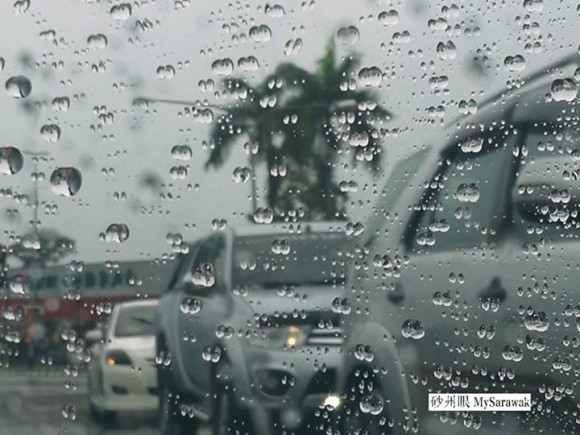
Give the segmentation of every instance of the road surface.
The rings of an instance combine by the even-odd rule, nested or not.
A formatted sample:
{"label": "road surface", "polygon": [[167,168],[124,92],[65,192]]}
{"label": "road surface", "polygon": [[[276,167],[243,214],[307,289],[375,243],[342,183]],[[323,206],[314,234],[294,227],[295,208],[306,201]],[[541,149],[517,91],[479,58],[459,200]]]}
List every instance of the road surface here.
{"label": "road surface", "polygon": [[155,416],[144,414],[121,415],[114,426],[109,427],[98,425],[90,420],[88,411],[87,386],[85,377],[74,378],[68,377],[60,370],[26,372],[9,369],[0,369],[0,435],[105,435],[138,434],[143,435],[158,434]]}
{"label": "road surface", "polygon": [[[101,425],[90,420],[88,409],[87,381],[82,372],[77,378],[66,376],[62,368],[38,369],[30,371],[0,368],[0,435],[124,435],[132,434],[147,435],[158,434],[156,415],[151,413],[141,413],[121,414],[114,425]],[[475,434],[473,435],[563,434],[574,433],[571,424],[554,428],[554,416],[522,418],[514,413],[507,413],[502,416],[478,413],[482,418],[482,426],[478,428],[466,427],[463,416],[455,422],[441,421],[439,413],[424,413],[419,405],[420,423],[419,434],[432,435],[444,434],[452,435]],[[211,435],[208,430],[203,430],[203,435]]]}

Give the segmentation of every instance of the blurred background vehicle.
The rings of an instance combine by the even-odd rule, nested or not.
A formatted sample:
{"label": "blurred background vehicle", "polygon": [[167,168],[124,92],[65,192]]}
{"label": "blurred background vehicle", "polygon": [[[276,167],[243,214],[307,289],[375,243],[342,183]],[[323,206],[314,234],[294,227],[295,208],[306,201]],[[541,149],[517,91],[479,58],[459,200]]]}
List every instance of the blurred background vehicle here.
{"label": "blurred background vehicle", "polygon": [[161,403],[161,427],[164,434],[191,433],[210,420],[213,433],[226,433],[233,424],[240,430],[252,433],[265,433],[282,428],[295,430],[307,423],[315,411],[325,407],[339,407],[339,398],[335,390],[336,367],[339,362],[343,339],[338,313],[342,306],[338,297],[346,276],[344,270],[347,263],[346,238],[341,222],[239,226],[192,243],[189,254],[183,256],[169,288],[160,300],[156,333]]}
{"label": "blurred background vehicle", "polygon": [[155,363],[155,350],[154,319],[157,300],[126,301],[116,305],[102,329],[94,329],[87,332],[86,339],[91,344],[92,357],[88,366],[88,384],[91,415],[96,419],[113,420],[120,411],[152,411],[158,409],[157,381]]}

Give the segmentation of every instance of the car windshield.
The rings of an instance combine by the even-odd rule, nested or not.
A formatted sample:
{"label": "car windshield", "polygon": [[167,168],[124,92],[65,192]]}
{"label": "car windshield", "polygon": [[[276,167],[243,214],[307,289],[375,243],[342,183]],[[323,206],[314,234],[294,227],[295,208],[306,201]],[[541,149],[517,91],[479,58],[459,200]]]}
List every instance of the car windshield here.
{"label": "car windshield", "polygon": [[248,236],[236,237],[234,241],[233,269],[235,285],[257,285],[269,287],[278,287],[282,285],[323,285],[343,282],[345,278],[345,255],[344,251],[346,239],[343,233],[325,233],[313,234],[306,233],[302,234],[287,234]]}
{"label": "car windshield", "polygon": [[[0,0],[0,114],[0,434],[128,435],[179,434],[299,435],[580,434],[580,0]],[[527,409],[497,405],[519,393],[531,396]],[[487,394],[494,394],[487,410],[477,409]]]}
{"label": "car windshield", "polygon": [[115,324],[114,335],[116,337],[151,336],[154,335],[154,323],[155,307],[150,305],[138,305],[121,308]]}

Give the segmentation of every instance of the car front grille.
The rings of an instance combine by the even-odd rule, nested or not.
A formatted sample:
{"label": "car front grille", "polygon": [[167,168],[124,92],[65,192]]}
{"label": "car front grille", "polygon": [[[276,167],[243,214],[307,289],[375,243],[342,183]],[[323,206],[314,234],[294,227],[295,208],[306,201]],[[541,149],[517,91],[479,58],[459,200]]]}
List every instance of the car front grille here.
{"label": "car front grille", "polygon": [[342,346],[344,338],[343,335],[343,331],[341,327],[326,328],[314,327],[311,331],[306,341],[306,345],[329,346]]}

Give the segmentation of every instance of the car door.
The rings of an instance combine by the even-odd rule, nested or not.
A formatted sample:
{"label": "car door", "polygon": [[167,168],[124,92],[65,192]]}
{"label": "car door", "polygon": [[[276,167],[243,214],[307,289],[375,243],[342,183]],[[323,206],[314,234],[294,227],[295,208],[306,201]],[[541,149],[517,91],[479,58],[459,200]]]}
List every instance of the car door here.
{"label": "car door", "polygon": [[580,343],[577,337],[578,325],[577,320],[580,316],[580,293],[578,289],[580,261],[578,206],[580,202],[580,162],[578,158],[580,151],[580,133],[576,130],[557,128],[551,128],[545,125],[531,125],[525,129],[525,138],[519,153],[519,163],[511,189],[509,224],[505,243],[507,248],[502,251],[497,273],[503,277],[502,282],[516,294],[511,315],[504,319],[505,351],[511,350],[511,356],[522,355],[515,361],[505,354],[503,364],[513,369],[514,375],[536,390],[540,383],[573,385],[578,372],[578,367],[574,353]]}
{"label": "car door", "polygon": [[513,296],[494,272],[498,264],[498,252],[505,248],[497,245],[498,226],[505,206],[511,168],[514,163],[513,150],[515,142],[513,132],[508,128],[487,134],[478,134],[450,145],[442,155],[440,168],[429,183],[419,204],[415,205],[401,246],[408,261],[396,283],[391,304],[397,308],[397,329],[390,328],[397,333],[400,347],[411,347],[414,351],[402,353],[415,356],[413,362],[407,361],[415,374],[446,381],[465,379],[463,374],[501,362],[501,345],[495,343],[498,326],[497,321],[504,306]]}

